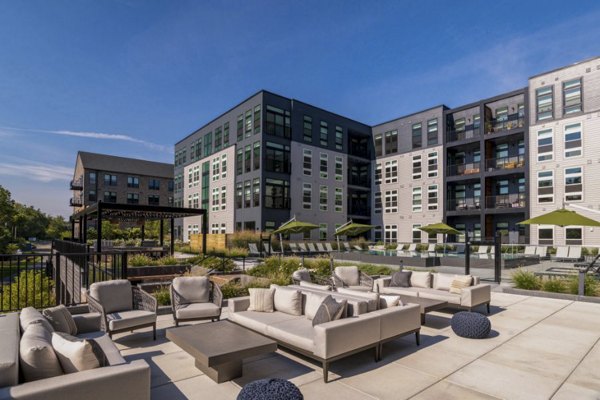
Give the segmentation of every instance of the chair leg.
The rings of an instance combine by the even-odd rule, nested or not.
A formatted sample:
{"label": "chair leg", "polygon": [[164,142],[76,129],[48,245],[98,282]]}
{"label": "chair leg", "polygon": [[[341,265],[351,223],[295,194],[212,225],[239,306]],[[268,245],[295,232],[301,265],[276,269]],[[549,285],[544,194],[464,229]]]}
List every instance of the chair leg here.
{"label": "chair leg", "polygon": [[323,375],[324,383],[328,383],[328,374],[329,364],[327,361],[323,361],[322,365],[323,367]]}
{"label": "chair leg", "polygon": [[486,304],[487,308],[487,313],[489,316],[490,312],[490,304],[489,302]]}
{"label": "chair leg", "polygon": [[156,340],[156,323],[154,323],[153,326],[153,340]]}
{"label": "chair leg", "polygon": [[419,346],[420,346],[420,330],[419,330],[415,332],[416,345]]}

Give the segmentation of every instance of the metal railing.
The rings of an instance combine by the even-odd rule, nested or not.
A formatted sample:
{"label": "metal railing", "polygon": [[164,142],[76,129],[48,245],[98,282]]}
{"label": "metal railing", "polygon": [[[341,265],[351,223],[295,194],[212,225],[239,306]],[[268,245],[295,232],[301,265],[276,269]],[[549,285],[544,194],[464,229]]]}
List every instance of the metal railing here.
{"label": "metal railing", "polygon": [[525,163],[525,158],[522,154],[517,156],[504,157],[498,158],[494,158],[486,159],[486,167],[488,171],[492,170],[496,170],[511,169],[520,168],[524,167]]}
{"label": "metal railing", "polygon": [[264,199],[264,206],[267,208],[285,209],[289,209],[290,207],[290,199],[289,197],[277,196],[265,196]]}
{"label": "metal railing", "polygon": [[470,126],[463,130],[448,130],[447,135],[447,142],[451,142],[463,140],[473,138],[480,137],[480,132],[479,127],[474,127]]}
{"label": "metal railing", "polygon": [[518,208],[522,208],[526,207],[526,198],[525,193],[514,193],[512,194],[508,194],[492,196],[486,196],[486,208],[491,209]]}
{"label": "metal railing", "polygon": [[83,199],[80,197],[72,197],[69,202],[70,206],[75,207],[79,207],[83,205]]}
{"label": "metal railing", "polygon": [[481,168],[481,162],[477,162],[475,163],[451,164],[448,165],[448,175],[453,176],[458,176],[476,174],[480,172]]}
{"label": "metal railing", "polygon": [[524,116],[520,116],[516,113],[514,114],[508,115],[506,119],[493,119],[485,123],[486,130],[486,134],[490,134],[524,127],[525,121]]}
{"label": "metal railing", "polygon": [[71,180],[70,183],[70,190],[82,190],[83,188],[83,180],[81,176],[79,179]]}
{"label": "metal railing", "polygon": [[25,307],[32,306],[37,308],[50,307],[56,305],[56,300],[54,279],[52,265],[52,257],[50,253],[39,253],[35,254],[22,254],[0,255],[0,312],[6,312],[17,311]]}
{"label": "metal railing", "polygon": [[477,210],[481,209],[481,198],[475,197],[473,198],[453,199],[449,199],[447,203],[447,211],[458,211]]}

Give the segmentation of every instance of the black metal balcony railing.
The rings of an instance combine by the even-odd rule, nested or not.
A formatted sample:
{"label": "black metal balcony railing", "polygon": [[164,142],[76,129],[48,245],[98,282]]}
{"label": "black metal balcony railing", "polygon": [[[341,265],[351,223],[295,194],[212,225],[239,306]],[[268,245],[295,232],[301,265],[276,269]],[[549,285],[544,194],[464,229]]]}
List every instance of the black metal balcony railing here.
{"label": "black metal balcony railing", "polygon": [[479,162],[475,163],[452,164],[448,165],[448,176],[458,176],[476,174],[480,172],[481,167]]}
{"label": "black metal balcony railing", "polygon": [[481,197],[472,197],[474,198],[469,198],[449,199],[447,203],[447,211],[458,211],[477,210],[481,209]]}
{"label": "black metal balcony railing", "polygon": [[479,127],[470,126],[465,129],[459,130],[448,129],[447,134],[447,142],[451,142],[463,140],[473,138],[481,136],[480,135]]}
{"label": "black metal balcony railing", "polygon": [[265,196],[264,199],[264,205],[266,208],[283,209],[289,209],[290,207],[290,199],[289,197],[277,196]]}
{"label": "black metal balcony railing", "polygon": [[371,183],[370,179],[361,178],[355,177],[350,176],[348,184],[350,185],[357,186],[367,187],[370,188],[371,184]]}
{"label": "black metal balcony railing", "polygon": [[74,197],[70,199],[70,206],[75,207],[80,207],[83,205],[83,201],[81,197]]}
{"label": "black metal balcony railing", "polygon": [[350,203],[348,209],[348,215],[361,216],[370,216],[370,210],[367,206],[366,204],[361,203],[357,204],[354,204]]}
{"label": "black metal balcony railing", "polygon": [[523,208],[526,207],[526,198],[524,193],[514,193],[512,194],[508,194],[492,196],[486,196],[486,208],[491,209],[519,208]]}
{"label": "black metal balcony railing", "polygon": [[289,161],[285,161],[275,160],[267,158],[265,161],[264,166],[265,170],[269,172],[284,173],[288,174],[291,173],[291,164]]}
{"label": "black metal balcony railing", "polygon": [[83,181],[80,177],[79,179],[71,180],[70,183],[70,190],[75,190],[80,191],[78,190],[83,190]]}
{"label": "black metal balcony railing", "polygon": [[486,159],[486,168],[488,171],[495,170],[511,169],[520,168],[524,167],[525,163],[525,158],[522,154],[517,156],[504,157],[498,158],[494,158]]}
{"label": "black metal balcony railing", "polygon": [[525,121],[524,116],[521,116],[517,113],[506,116],[508,118],[497,120],[499,119],[493,119],[485,124],[486,129],[486,134],[490,134],[524,127]]}

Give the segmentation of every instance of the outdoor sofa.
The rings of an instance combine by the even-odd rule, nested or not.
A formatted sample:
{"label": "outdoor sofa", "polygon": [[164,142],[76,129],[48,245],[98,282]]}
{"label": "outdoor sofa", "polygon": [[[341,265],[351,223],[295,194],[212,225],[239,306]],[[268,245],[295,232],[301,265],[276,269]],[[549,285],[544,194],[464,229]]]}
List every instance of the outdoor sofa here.
{"label": "outdoor sofa", "polygon": [[[93,339],[104,355],[104,366],[70,373],[63,373],[61,365],[56,371],[56,358],[49,360],[48,356],[56,357],[51,343],[47,344],[47,339],[52,336],[53,327],[40,312],[31,307],[24,309],[20,313],[0,314],[0,393],[0,399],[50,400],[83,399],[114,400],[118,398],[133,400],[141,400],[150,399],[150,366],[143,360],[126,361],[108,335],[100,330],[101,319],[99,314],[88,312],[87,306],[79,306],[67,309],[73,316],[77,339]],[[54,374],[49,374],[49,365],[54,365]],[[36,376],[36,381],[24,377]],[[28,360],[25,364],[23,357]]]}

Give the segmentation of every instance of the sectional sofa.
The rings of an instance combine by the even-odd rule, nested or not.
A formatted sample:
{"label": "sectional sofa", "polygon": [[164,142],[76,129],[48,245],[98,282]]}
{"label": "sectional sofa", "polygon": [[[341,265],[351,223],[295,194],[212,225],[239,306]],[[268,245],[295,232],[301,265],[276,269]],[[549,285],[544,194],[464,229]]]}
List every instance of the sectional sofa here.
{"label": "sectional sofa", "polygon": [[[368,349],[373,349],[375,353],[375,361],[381,360],[382,343],[398,337],[414,333],[419,345],[420,321],[420,309],[418,305],[410,304],[385,308],[369,306],[369,298],[298,286],[275,287],[275,290],[298,291],[302,296],[302,312],[296,315],[285,312],[287,305],[279,304],[275,296],[274,312],[249,311],[250,297],[244,297],[229,299],[230,321],[276,340],[280,346],[304,355],[322,363],[324,381],[328,383],[328,369],[331,362]],[[312,321],[306,316],[307,300],[323,299],[329,295],[338,300],[346,300],[348,307],[346,315],[340,319],[313,326]],[[378,296],[377,292],[370,295]]]}

